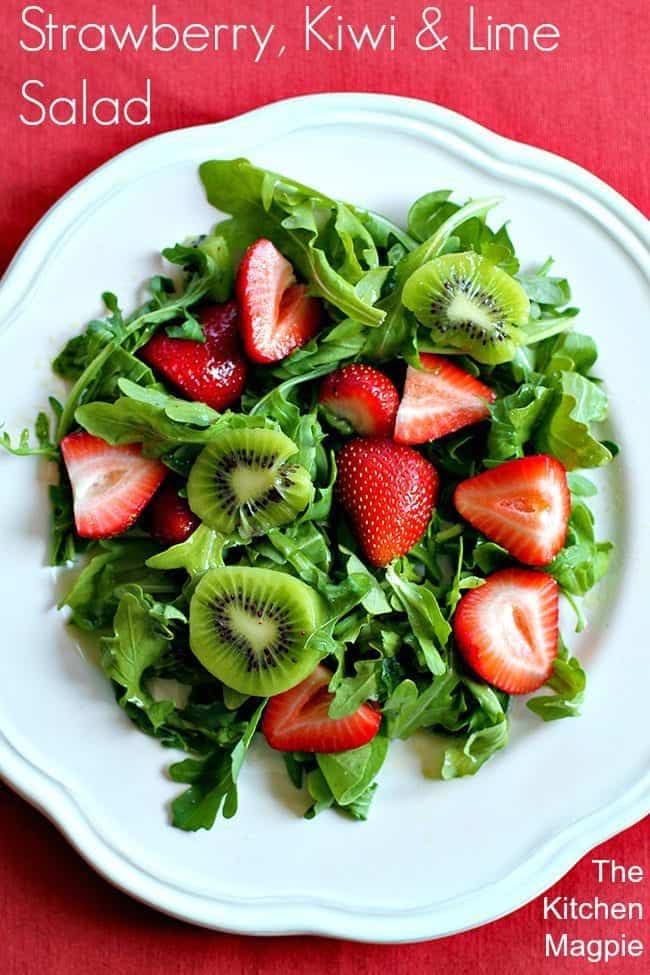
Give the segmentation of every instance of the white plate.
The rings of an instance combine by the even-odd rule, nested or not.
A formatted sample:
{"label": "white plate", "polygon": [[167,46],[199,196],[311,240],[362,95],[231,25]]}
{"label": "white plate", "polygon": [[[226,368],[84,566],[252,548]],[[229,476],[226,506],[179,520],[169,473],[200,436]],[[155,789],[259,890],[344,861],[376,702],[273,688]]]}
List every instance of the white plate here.
{"label": "white plate", "polygon": [[613,398],[612,431],[624,452],[598,479],[602,487],[600,532],[617,543],[612,575],[590,600],[591,627],[572,642],[589,668],[589,694],[582,718],[546,725],[515,705],[511,744],[475,777],[441,784],[421,776],[426,750],[416,742],[393,745],[369,821],[362,825],[328,813],[309,823],[299,818],[305,803],[287,783],[280,760],[258,743],[242,775],[240,813],[207,833],[185,834],[168,826],[166,805],[177,790],[162,774],[172,755],[134,729],[115,705],[105,679],[79,654],[55,609],[55,578],[44,565],[45,475],[36,463],[0,456],[3,607],[0,664],[0,772],[14,788],[51,818],[86,859],[118,887],[169,913],[206,926],[248,933],[312,932],[372,941],[404,941],[435,937],[475,926],[511,911],[550,885],[592,846],[640,818],[647,809],[647,568],[650,562],[648,423],[648,228],[642,216],[598,179],[557,157],[503,139],[456,115],[425,103],[382,96],[330,95],[283,102],[226,123],[178,131],[146,141],[111,161],[73,190],[45,217],[21,249],[0,289],[0,345],[3,367],[0,414],[11,431],[28,424],[55,386],[48,364],[63,340],[99,310],[99,293],[112,288],[128,308],[157,264],[158,249],[211,226],[216,213],[205,203],[195,167],[205,158],[243,156],[403,221],[410,201],[434,187],[451,187],[458,197],[500,194],[520,255],[533,264],[552,254],[573,284],[575,301],[584,309],[579,325],[600,340],[600,367]]}

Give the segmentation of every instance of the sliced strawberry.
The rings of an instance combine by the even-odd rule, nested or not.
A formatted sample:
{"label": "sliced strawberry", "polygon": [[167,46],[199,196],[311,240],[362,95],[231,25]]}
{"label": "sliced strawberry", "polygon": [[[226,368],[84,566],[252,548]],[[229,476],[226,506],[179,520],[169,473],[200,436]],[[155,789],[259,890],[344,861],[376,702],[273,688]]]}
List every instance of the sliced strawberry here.
{"label": "sliced strawberry", "polygon": [[333,696],[327,689],[333,673],[320,664],[309,677],[294,688],[270,698],[264,712],[261,728],[266,740],[272,748],[284,751],[299,751],[317,753],[331,753],[345,751],[363,746],[374,738],[381,724],[381,715],[373,708],[363,703],[352,715],[337,719],[330,718],[328,712]]}
{"label": "sliced strawberry", "polygon": [[570,508],[570,495],[565,469],[556,459],[547,455],[536,455],[513,460],[459,483],[454,494],[454,503],[459,513],[477,529],[507,550],[512,556],[525,564],[539,566],[547,564],[555,557],[565,544]]}
{"label": "sliced strawberry", "polygon": [[61,442],[61,450],[72,487],[75,524],[78,535],[87,538],[105,538],[125,532],[135,521],[156,492],[167,474],[167,468],[158,460],[143,457],[139,445],[111,446],[103,440],[84,431],[79,431],[68,435]]}
{"label": "sliced strawberry", "polygon": [[494,401],[495,393],[490,388],[450,361],[448,357],[429,354],[421,354],[422,369],[408,368],[402,400],[398,411],[395,428],[395,440],[400,443],[417,444],[433,440],[488,418],[490,414],[487,404]]}
{"label": "sliced strawberry", "polygon": [[319,401],[336,416],[347,420],[358,434],[386,438],[392,435],[399,402],[399,395],[395,386],[386,375],[369,365],[351,364],[338,369],[326,376],[321,386]]}
{"label": "sliced strawberry", "polygon": [[166,379],[192,400],[202,402],[216,410],[225,410],[239,399],[246,381],[247,365],[242,352],[238,328],[238,312],[236,303],[232,301],[222,305],[212,304],[202,306],[195,314],[202,327],[205,338],[204,342],[169,337],[162,327],[140,351],[141,357]]}
{"label": "sliced strawberry", "polygon": [[254,362],[269,363],[281,360],[311,339],[318,331],[322,318],[322,308],[319,301],[306,295],[306,285],[296,284],[292,266],[269,240],[261,239],[250,246],[240,266],[237,278],[237,293],[240,309],[242,334],[247,355]]}
{"label": "sliced strawberry", "polygon": [[358,541],[368,560],[373,566],[382,566],[409,551],[426,531],[437,498],[438,488],[438,475],[434,467],[416,451],[388,440],[359,438],[347,443],[337,456],[338,474],[336,488],[338,497],[349,518]]}
{"label": "sliced strawberry", "polygon": [[454,616],[454,635],[458,648],[468,665],[487,682],[510,694],[529,694],[545,683],[551,675],[558,645],[558,584],[549,574],[516,568],[499,571],[489,577],[484,585],[469,591],[462,597]]}
{"label": "sliced strawberry", "polygon": [[178,494],[180,482],[175,480],[165,484],[157,494],[150,505],[151,533],[154,537],[167,544],[177,544],[186,540],[198,526],[200,522],[196,515],[190,509],[187,501]]}

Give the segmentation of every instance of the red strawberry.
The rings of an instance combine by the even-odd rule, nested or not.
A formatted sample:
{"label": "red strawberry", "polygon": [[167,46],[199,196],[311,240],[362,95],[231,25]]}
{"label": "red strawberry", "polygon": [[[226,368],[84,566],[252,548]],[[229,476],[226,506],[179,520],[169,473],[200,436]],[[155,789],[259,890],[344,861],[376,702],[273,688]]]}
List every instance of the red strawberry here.
{"label": "red strawberry", "polygon": [[356,536],[369,562],[375,566],[382,566],[409,551],[426,530],[436,501],[438,488],[438,474],[434,467],[416,451],[388,440],[372,439],[355,439],[347,444],[337,456],[338,474],[336,489],[339,499],[349,517]]}
{"label": "red strawberry", "polygon": [[415,444],[431,441],[471,424],[487,419],[490,414],[487,404],[495,400],[494,391],[454,364],[445,356],[421,354],[422,369],[408,368],[402,400],[398,411],[395,428],[395,440],[400,443]]}
{"label": "red strawberry", "polygon": [[367,436],[388,437],[392,435],[399,402],[399,396],[396,388],[390,379],[380,371],[368,365],[352,364],[335,370],[325,378],[321,386],[319,401],[338,417],[348,420],[356,432]]}
{"label": "red strawberry", "polygon": [[330,718],[328,712],[333,695],[326,690],[332,675],[326,667],[319,665],[308,678],[295,687],[271,698],[264,711],[261,729],[267,741],[272,748],[284,751],[300,751],[316,753],[331,753],[345,751],[363,746],[374,738],[381,724],[381,715],[367,704],[362,704],[352,715],[337,719]]}
{"label": "red strawberry", "polygon": [[549,574],[516,568],[499,571],[491,575],[483,585],[469,591],[461,599],[454,616],[454,635],[458,648],[468,665],[487,682],[510,694],[528,694],[546,683],[552,672],[558,644],[558,584]]}
{"label": "red strawberry", "polygon": [[190,509],[187,500],[179,496],[178,491],[180,484],[179,480],[166,483],[152,501],[150,509],[151,521],[151,533],[154,537],[167,544],[177,544],[186,540],[198,526],[200,522],[198,518]]}
{"label": "red strawberry", "polygon": [[492,540],[504,547],[513,557],[526,564],[537,566],[548,564],[565,544],[570,507],[570,496],[565,469],[555,458],[545,455],[536,455],[513,460],[461,482],[455,490],[454,503],[459,513],[476,528]]}
{"label": "red strawberry", "polygon": [[254,362],[269,363],[281,360],[311,339],[317,332],[321,323],[322,308],[318,300],[308,296],[306,285],[296,284],[292,266],[269,240],[260,239],[249,247],[240,266],[237,279],[237,292],[241,316],[241,328],[247,356]]}
{"label": "red strawberry", "polygon": [[139,352],[142,358],[190,399],[202,402],[216,410],[225,410],[239,399],[246,381],[247,365],[240,346],[237,305],[234,300],[222,305],[215,304],[205,305],[195,313],[203,329],[205,342],[167,337],[163,326]]}
{"label": "red strawberry", "polygon": [[111,446],[103,440],[84,431],[79,431],[66,436],[61,443],[63,457],[72,486],[76,531],[83,538],[105,538],[125,532],[136,520],[166,476],[167,468],[159,460],[143,457],[139,445]]}

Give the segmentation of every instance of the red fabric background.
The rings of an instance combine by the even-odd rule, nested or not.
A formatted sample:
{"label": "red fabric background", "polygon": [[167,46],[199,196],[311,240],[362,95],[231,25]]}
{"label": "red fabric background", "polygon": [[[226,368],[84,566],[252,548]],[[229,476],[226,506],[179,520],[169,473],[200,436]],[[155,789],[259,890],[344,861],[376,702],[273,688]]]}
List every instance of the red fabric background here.
{"label": "red fabric background", "polygon": [[[159,17],[182,26],[191,22],[278,23],[288,54],[253,65],[246,53],[176,54],[27,53],[20,50],[20,14],[27,1],[3,0],[0,16],[0,134],[0,270],[9,261],[24,235],[65,190],[103,161],[139,139],[172,128],[223,119],[279,98],[318,91],[381,91],[429,99],[470,116],[502,134],[554,151],[583,165],[616,188],[646,213],[650,212],[649,152],[650,78],[650,7],[646,0],[611,0],[606,5],[584,0],[494,0],[475,4],[480,13],[502,21],[555,22],[561,30],[560,49],[554,53],[468,53],[466,38],[467,3],[462,0],[439,0],[450,43],[447,52],[417,53],[412,42],[425,2],[388,0],[334,2],[334,11],[355,22],[379,23],[391,13],[398,14],[402,44],[394,54],[301,52],[302,2],[258,0],[158,0]],[[364,947],[312,939],[249,940],[197,930],[164,918],[112,890],[81,862],[52,828],[8,790],[0,790],[0,915],[3,920],[0,960],[3,975],[161,971],[172,965],[180,973],[283,971],[290,966],[306,973],[438,972],[475,973],[585,972],[593,967],[582,961],[544,961],[542,907],[537,901],[501,921],[455,938],[416,946]],[[132,96],[153,78],[153,116],[150,128],[26,127],[19,122],[21,84],[30,77],[46,82],[51,97],[76,94],[81,76],[88,76],[94,96]],[[144,0],[39,0],[61,22],[111,21],[119,28],[146,15],[150,4]],[[602,847],[600,855],[650,868],[646,829],[638,825]],[[557,886],[557,892],[585,899],[597,892],[589,856]],[[640,936],[639,924],[576,922],[575,936]],[[609,963],[611,975],[647,970],[647,958]],[[615,896],[610,887],[600,895]]]}

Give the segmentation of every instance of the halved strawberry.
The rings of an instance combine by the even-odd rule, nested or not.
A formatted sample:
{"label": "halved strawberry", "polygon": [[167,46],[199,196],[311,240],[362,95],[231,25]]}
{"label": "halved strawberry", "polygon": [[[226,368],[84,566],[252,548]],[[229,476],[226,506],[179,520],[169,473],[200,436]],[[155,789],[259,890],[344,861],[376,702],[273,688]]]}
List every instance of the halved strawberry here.
{"label": "halved strawberry", "polygon": [[141,357],[165,378],[192,400],[202,402],[216,410],[225,410],[239,399],[246,381],[247,366],[241,347],[238,326],[238,310],[235,301],[221,305],[215,304],[204,305],[194,313],[202,327],[205,338],[204,342],[169,337],[162,327],[140,351]]}
{"label": "halved strawberry", "polygon": [[249,247],[239,268],[236,287],[241,316],[241,330],[247,355],[254,362],[269,363],[281,360],[311,339],[318,331],[322,318],[322,306],[318,300],[308,296],[306,285],[296,284],[292,266],[269,240],[260,239]]}
{"label": "halved strawberry", "polygon": [[187,500],[179,496],[180,481],[175,479],[163,485],[154,498],[150,507],[150,529],[153,536],[163,542],[169,544],[177,544],[186,540],[198,526],[200,521],[189,507]]}
{"label": "halved strawberry", "polygon": [[383,373],[371,366],[360,364],[351,364],[338,369],[326,376],[321,386],[319,401],[335,415],[348,421],[356,432],[367,436],[388,437],[392,435],[399,402],[399,395],[393,382]]}
{"label": "halved strawberry", "polygon": [[437,498],[438,476],[434,467],[416,451],[388,440],[359,438],[347,443],[337,456],[338,475],[336,485],[337,495],[350,520],[357,539],[369,562],[375,566],[382,566],[409,551],[426,531]]}
{"label": "halved strawberry", "polygon": [[558,584],[549,574],[515,568],[499,571],[491,575],[483,585],[469,591],[463,596],[456,610],[453,626],[456,643],[461,654],[470,667],[487,682],[510,694],[528,694],[544,684],[551,675],[558,648]]}
{"label": "halved strawberry", "polygon": [[61,442],[61,450],[72,487],[75,524],[77,532],[81,537],[98,539],[110,537],[126,531],[135,521],[151,499],[169,471],[163,463],[155,459],[143,457],[139,445],[111,446],[103,440],[84,431],[77,431],[66,436]]}
{"label": "halved strawberry", "polygon": [[570,495],[565,469],[556,459],[547,455],[536,455],[513,460],[461,482],[454,492],[454,503],[459,513],[476,528],[492,540],[504,547],[512,556],[525,564],[539,566],[547,564],[555,557],[565,544],[570,508]]}
{"label": "halved strawberry", "polygon": [[272,748],[284,751],[300,751],[316,753],[331,753],[345,751],[363,746],[374,738],[381,724],[381,714],[367,704],[362,704],[352,715],[337,719],[330,718],[328,712],[333,696],[327,689],[333,673],[320,664],[309,677],[292,689],[270,698],[263,715],[261,729],[268,743]]}
{"label": "halved strawberry", "polygon": [[495,393],[490,388],[450,361],[448,357],[430,354],[421,354],[422,368],[408,367],[402,400],[398,412],[395,427],[395,440],[400,443],[417,444],[433,440],[488,418],[490,413],[487,405],[495,400]]}

